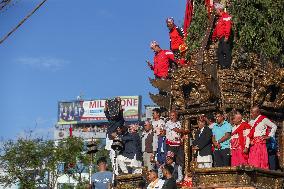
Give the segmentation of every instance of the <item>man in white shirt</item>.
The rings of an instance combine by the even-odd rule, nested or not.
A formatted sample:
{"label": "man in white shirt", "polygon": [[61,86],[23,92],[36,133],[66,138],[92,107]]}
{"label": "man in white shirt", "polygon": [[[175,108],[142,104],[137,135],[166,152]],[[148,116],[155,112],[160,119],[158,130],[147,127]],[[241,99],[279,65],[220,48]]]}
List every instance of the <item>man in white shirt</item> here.
{"label": "man in white shirt", "polygon": [[163,119],[161,119],[161,110],[158,108],[154,108],[153,111],[153,118],[152,122],[153,130],[156,135],[159,135],[160,134],[160,130],[164,128],[165,127],[165,123]]}
{"label": "man in white shirt", "polygon": [[170,151],[174,152],[175,155],[176,153],[176,161],[179,165],[183,166],[183,160],[184,160],[183,156],[184,156],[182,143],[181,142],[181,138],[182,130],[180,121],[178,121],[178,117],[177,112],[173,111],[171,111],[170,114],[170,120],[166,122],[165,129],[166,127],[166,140],[167,150]]}
{"label": "man in white shirt", "polygon": [[148,175],[148,179],[150,182],[150,183],[147,188],[148,189],[162,189],[162,188],[164,184],[164,180],[158,178],[158,170],[154,169],[153,169],[151,170],[150,170]]}
{"label": "man in white shirt", "polygon": [[259,107],[256,106],[251,109],[251,118],[254,119],[250,121],[251,129],[246,141],[246,146],[247,148],[250,144],[251,145],[249,155],[248,164],[252,166],[260,168],[267,169],[269,168],[268,161],[268,156],[266,144],[266,140],[270,137],[274,137],[276,132],[277,126],[267,118],[261,114]]}
{"label": "man in white shirt", "polygon": [[154,134],[153,141],[153,148],[156,149],[157,149],[158,145],[158,138],[161,132],[165,127],[165,123],[163,119],[161,119],[161,110],[158,108],[154,108],[153,111],[153,118],[151,123],[153,130]]}

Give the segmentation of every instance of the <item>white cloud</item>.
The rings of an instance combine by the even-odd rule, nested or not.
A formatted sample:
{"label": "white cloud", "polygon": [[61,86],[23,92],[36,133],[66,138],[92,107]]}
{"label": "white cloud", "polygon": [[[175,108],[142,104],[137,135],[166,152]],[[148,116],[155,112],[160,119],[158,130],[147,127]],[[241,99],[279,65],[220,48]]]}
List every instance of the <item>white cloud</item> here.
{"label": "white cloud", "polygon": [[17,136],[19,138],[35,139],[39,138],[46,139],[52,139],[53,137],[54,127],[50,127],[46,128],[39,128],[29,129],[25,129],[25,130],[18,133]]}
{"label": "white cloud", "polygon": [[20,64],[28,66],[34,68],[43,70],[47,70],[56,71],[62,69],[65,65],[69,64],[69,61],[61,59],[54,58],[48,57],[23,57],[16,59],[16,62]]}
{"label": "white cloud", "polygon": [[31,126],[25,127],[22,131],[18,133],[17,137],[22,138],[40,138],[49,139],[53,138],[54,126],[55,122],[56,124],[56,119],[52,118],[44,118],[40,116],[38,117],[30,124],[35,126]]}

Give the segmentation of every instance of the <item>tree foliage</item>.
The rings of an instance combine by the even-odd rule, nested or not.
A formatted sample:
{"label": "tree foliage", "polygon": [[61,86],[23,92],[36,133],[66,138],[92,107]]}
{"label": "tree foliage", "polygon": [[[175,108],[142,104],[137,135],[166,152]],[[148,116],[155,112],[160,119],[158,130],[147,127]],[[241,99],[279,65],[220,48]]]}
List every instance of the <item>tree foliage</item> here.
{"label": "tree foliage", "polygon": [[187,42],[188,50],[189,51],[188,56],[189,56],[201,47],[201,43],[204,37],[206,31],[208,20],[206,8],[204,2],[205,1],[195,1],[194,4],[194,11],[192,19],[191,24],[188,30]]}
{"label": "tree foliage", "polygon": [[35,188],[37,183],[39,183],[42,178],[43,173],[41,168],[42,166],[41,156],[40,155],[42,150],[38,144],[39,141],[31,140],[20,139],[15,142],[11,140],[3,144],[3,155],[1,155],[1,162],[0,162],[2,169],[6,174],[5,175],[1,175],[0,180],[1,183],[4,183],[5,186],[8,186],[16,183],[14,182],[20,181],[20,188],[28,188],[32,189]]}
{"label": "tree foliage", "polygon": [[[32,189],[44,185],[50,188],[54,188],[58,178],[63,174],[68,174],[72,176],[78,172],[77,167],[77,162],[82,162],[83,165],[86,165],[88,161],[88,156],[83,151],[83,142],[82,138],[70,137],[60,141],[56,145],[53,140],[30,139],[23,139],[21,138],[16,141],[12,141],[12,140],[4,142],[1,150],[0,163],[1,167],[5,174],[0,175],[0,184],[7,186],[13,184],[20,183],[20,188],[27,188]],[[63,172],[58,172],[58,165],[64,162],[65,168]]]}
{"label": "tree foliage", "polygon": [[232,0],[229,6],[229,10],[233,17],[234,25],[237,36],[237,46],[243,48],[247,51],[257,53],[268,59],[271,59],[279,63],[284,61],[283,53],[284,51],[283,39],[284,37],[284,16],[283,11],[284,5],[283,0],[255,0],[251,1],[245,0]]}
{"label": "tree foliage", "polygon": [[[277,63],[283,66],[284,62],[284,46],[283,42],[284,36],[284,13],[283,15],[284,5],[283,0],[226,0],[227,4],[228,10],[233,19],[233,33],[235,37],[234,40],[234,50],[240,50],[243,52],[251,52],[259,54],[263,58],[272,60]],[[195,53],[195,50],[200,47],[202,39],[204,36],[208,19],[203,1],[195,1],[194,6],[194,12],[191,25],[190,24],[188,39],[189,54]]]}

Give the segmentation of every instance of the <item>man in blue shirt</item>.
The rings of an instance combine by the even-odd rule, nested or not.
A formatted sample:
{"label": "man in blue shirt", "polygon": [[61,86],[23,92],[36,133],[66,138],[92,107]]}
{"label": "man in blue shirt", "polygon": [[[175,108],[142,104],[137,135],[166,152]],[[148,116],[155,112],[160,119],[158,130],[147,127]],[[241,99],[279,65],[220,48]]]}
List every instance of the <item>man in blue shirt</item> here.
{"label": "man in blue shirt", "polygon": [[213,133],[213,137],[212,139],[214,147],[214,153],[213,151],[214,159],[214,166],[217,167],[230,166],[230,140],[232,129],[232,128],[231,124],[226,121],[224,116],[222,112],[217,112],[216,115],[216,122],[214,126],[212,131]]}
{"label": "man in blue shirt", "polygon": [[112,182],[113,178],[113,173],[109,171],[107,171],[107,162],[105,158],[103,157],[102,157],[98,159],[97,164],[98,168],[98,172],[94,173],[92,176],[92,189],[110,189],[111,187]]}

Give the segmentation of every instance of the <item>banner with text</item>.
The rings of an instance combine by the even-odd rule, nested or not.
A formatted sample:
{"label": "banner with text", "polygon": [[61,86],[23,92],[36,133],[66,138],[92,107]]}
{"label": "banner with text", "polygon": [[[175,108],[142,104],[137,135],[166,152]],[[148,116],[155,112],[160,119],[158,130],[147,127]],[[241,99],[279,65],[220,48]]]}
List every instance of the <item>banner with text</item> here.
{"label": "banner with text", "polygon": [[[58,102],[58,124],[69,124],[88,123],[92,123],[103,122],[108,121],[104,113],[105,103],[105,99],[100,100],[84,100],[64,102]],[[123,115],[126,121],[140,121],[141,100],[141,96],[121,96],[121,104],[124,111]]]}

